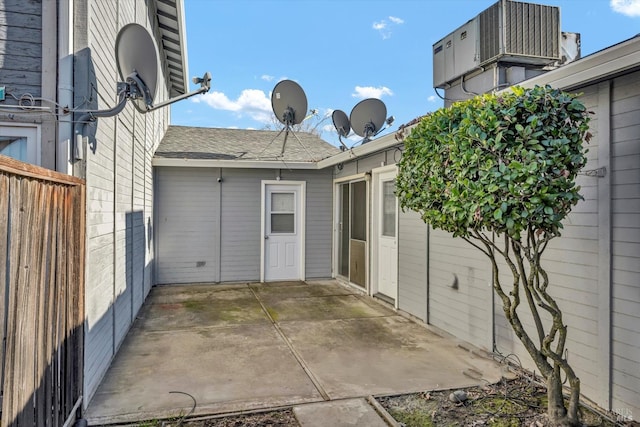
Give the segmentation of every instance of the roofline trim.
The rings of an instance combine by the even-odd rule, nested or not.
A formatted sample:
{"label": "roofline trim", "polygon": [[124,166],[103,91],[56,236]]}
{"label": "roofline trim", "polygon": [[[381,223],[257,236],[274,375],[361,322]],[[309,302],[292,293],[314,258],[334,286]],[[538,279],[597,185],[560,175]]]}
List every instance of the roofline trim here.
{"label": "roofline trim", "polygon": [[317,162],[270,161],[250,160],[234,160],[202,159],[171,158],[154,157],[152,161],[152,166],[165,167],[192,167],[215,168],[235,168],[268,169],[277,169],[314,170],[319,169]]}
{"label": "roofline trim", "polygon": [[602,50],[572,63],[519,83],[520,86],[527,87],[550,85],[565,90],[582,87],[607,78],[613,75],[633,70],[640,65],[640,37],[634,37],[618,44]]}
{"label": "roofline trim", "polygon": [[396,132],[394,131],[383,136],[375,140],[327,158],[322,160],[318,161],[318,168],[321,169],[360,158],[369,154],[375,153],[401,144],[395,137]]}
{"label": "roofline trim", "polygon": [[182,54],[181,56],[183,73],[183,82],[185,90],[185,94],[189,92],[189,82],[188,57],[188,53],[186,35],[186,25],[184,9],[184,0],[176,0],[177,22],[179,33],[180,42]]}

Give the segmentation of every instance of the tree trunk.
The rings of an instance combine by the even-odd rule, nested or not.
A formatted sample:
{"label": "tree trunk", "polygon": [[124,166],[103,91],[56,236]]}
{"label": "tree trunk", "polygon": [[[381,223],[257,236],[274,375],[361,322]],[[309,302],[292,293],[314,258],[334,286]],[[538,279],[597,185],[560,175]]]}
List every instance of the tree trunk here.
{"label": "tree trunk", "polygon": [[560,426],[579,426],[578,411],[579,385],[577,385],[577,390],[573,386],[568,413],[564,401],[562,384],[560,372],[560,368],[556,366],[551,374],[547,379],[548,416],[550,421],[555,425]]}
{"label": "tree trunk", "polygon": [[547,380],[548,414],[549,418],[554,424],[559,425],[566,419],[566,408],[565,408],[562,390],[562,385],[559,367],[555,367],[551,375],[548,376]]}

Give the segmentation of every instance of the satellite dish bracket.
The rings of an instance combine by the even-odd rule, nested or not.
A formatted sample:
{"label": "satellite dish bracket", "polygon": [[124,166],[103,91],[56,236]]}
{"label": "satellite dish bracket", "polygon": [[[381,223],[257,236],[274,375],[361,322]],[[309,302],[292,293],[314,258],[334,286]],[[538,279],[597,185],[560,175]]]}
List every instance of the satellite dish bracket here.
{"label": "satellite dish bracket", "polygon": [[[160,65],[158,61],[157,48],[153,38],[147,29],[136,23],[130,23],[121,28],[116,38],[115,47],[115,58],[121,81],[117,82],[118,103],[114,107],[104,110],[92,110],[76,111],[83,114],[78,118],[74,129],[75,139],[74,153],[72,161],[83,159],[83,139],[84,127],[87,123],[95,121],[99,117],[109,117],[117,115],[125,108],[127,100],[131,100],[137,110],[141,113],[146,113],[198,94],[206,93],[210,90],[211,74],[207,71],[203,77],[197,77],[192,80],[196,84],[200,84],[200,88],[195,91],[183,94],[155,105],[154,100]],[[90,148],[95,152],[95,142]]]}
{"label": "satellite dish bracket", "polygon": [[[81,160],[84,156],[82,143],[84,127],[88,122],[92,122],[101,117],[111,117],[117,115],[125,108],[127,100],[137,99],[142,98],[147,106],[146,112],[155,110],[185,99],[195,95],[207,93],[210,89],[211,74],[207,71],[202,78],[194,78],[201,86],[199,89],[173,98],[155,105],[151,105],[151,98],[147,87],[135,72],[126,77],[126,82],[117,82],[117,90],[119,99],[117,105],[109,109],[85,111],[83,115],[79,117],[76,123],[74,132],[75,138],[73,160]],[[95,143],[89,147],[95,152]]]}

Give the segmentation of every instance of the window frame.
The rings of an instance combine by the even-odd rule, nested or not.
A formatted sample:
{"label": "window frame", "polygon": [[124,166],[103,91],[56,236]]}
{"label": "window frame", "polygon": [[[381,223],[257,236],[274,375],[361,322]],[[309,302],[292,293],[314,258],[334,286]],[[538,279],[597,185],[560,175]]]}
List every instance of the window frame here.
{"label": "window frame", "polygon": [[11,122],[0,122],[0,136],[19,137],[23,137],[27,139],[27,159],[15,159],[17,160],[36,165],[41,166],[41,125],[27,124]]}

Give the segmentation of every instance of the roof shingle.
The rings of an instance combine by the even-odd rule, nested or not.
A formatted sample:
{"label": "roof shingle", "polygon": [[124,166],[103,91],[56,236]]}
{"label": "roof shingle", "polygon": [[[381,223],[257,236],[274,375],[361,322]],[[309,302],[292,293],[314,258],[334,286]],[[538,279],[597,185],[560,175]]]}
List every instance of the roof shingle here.
{"label": "roof shingle", "polygon": [[339,149],[313,134],[304,132],[290,132],[287,138],[284,153],[281,157],[282,148],[285,138],[285,132],[266,130],[253,130],[174,126],[169,127],[156,152],[154,157],[163,158],[192,159],[238,160],[280,160],[294,162],[311,162],[320,160],[331,156],[340,153]]}

